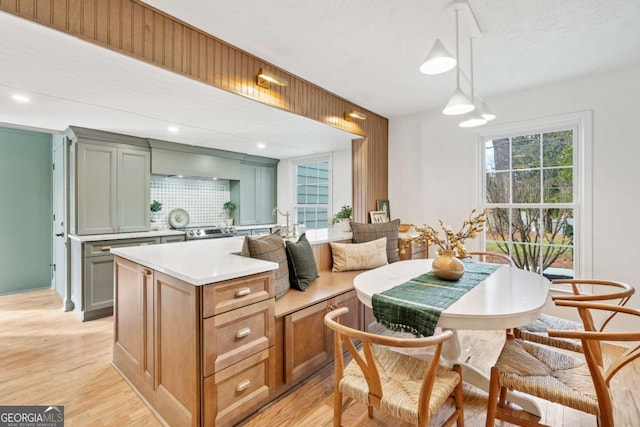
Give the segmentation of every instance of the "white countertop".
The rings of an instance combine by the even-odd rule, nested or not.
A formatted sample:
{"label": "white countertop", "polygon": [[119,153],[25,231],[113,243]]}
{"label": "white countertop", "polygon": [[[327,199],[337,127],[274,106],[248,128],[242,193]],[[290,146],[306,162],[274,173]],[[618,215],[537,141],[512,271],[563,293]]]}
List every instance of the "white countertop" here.
{"label": "white countertop", "polygon": [[184,232],[170,229],[164,229],[160,230],[155,230],[142,232],[124,233],[89,235],[78,235],[68,234],[69,238],[80,242],[84,242],[108,240],[131,239],[138,238],[154,237],[176,235],[184,235]]}
{"label": "white countertop", "polygon": [[231,254],[241,250],[244,237],[231,237],[229,238],[209,239],[158,245],[118,248],[112,249],[111,253],[147,267],[195,285],[203,285],[278,269],[279,264]]}
{"label": "white countertop", "polygon": [[[197,240],[159,245],[140,246],[110,249],[112,253],[149,268],[167,274],[194,285],[203,285],[277,269],[279,264],[236,255],[241,251],[245,236],[224,238]],[[343,232],[332,228],[322,230],[306,230],[306,236],[312,245],[331,241],[350,240],[352,236],[352,232]],[[299,238],[293,237],[294,242]],[[172,230],[162,230],[166,232]],[[78,236],[83,238],[88,236]]]}

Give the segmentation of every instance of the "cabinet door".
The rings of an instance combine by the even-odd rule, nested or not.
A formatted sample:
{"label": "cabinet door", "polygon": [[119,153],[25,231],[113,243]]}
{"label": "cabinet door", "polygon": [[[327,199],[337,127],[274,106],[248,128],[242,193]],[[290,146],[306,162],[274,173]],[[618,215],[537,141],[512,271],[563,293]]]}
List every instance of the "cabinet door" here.
{"label": "cabinet door", "polygon": [[114,278],[113,259],[113,255],[104,255],[84,259],[84,288],[85,292],[84,299],[84,312],[112,307],[114,294],[113,289]]}
{"label": "cabinet door", "polygon": [[114,342],[113,357],[114,363],[136,387],[152,389],[154,381],[153,321],[153,271],[142,267],[132,262],[116,257],[114,270],[116,277],[115,299],[117,303],[118,310],[114,313]]}
{"label": "cabinet door", "polygon": [[312,373],[318,368],[330,360],[332,353],[332,345],[324,323],[324,317],[327,312],[328,303],[325,301],[286,316],[285,321],[285,382],[289,384],[293,383]]}
{"label": "cabinet door", "polygon": [[200,417],[200,398],[201,376],[199,360],[199,344],[200,329],[198,292],[202,289],[162,273],[155,271],[153,276],[154,282],[154,343],[155,363],[154,406],[168,425],[177,426],[197,425]]}
{"label": "cabinet door", "polygon": [[273,210],[276,206],[276,170],[274,167],[262,166],[257,166],[256,175],[257,180],[256,185],[257,190],[256,199],[256,218],[258,224],[272,223],[275,218],[272,214]]}
{"label": "cabinet door", "polygon": [[118,212],[118,232],[132,232],[149,230],[150,224],[149,208],[150,204],[150,153],[146,150],[122,148],[118,148],[118,168],[117,172],[118,184],[117,190]]}
{"label": "cabinet door", "polygon": [[117,231],[117,204],[116,200],[117,190],[117,149],[114,147],[82,143],[78,143],[77,147],[76,208],[77,234],[82,235],[110,233]]}
{"label": "cabinet door", "polygon": [[[362,319],[362,315],[360,311],[361,305],[357,297],[357,291],[353,290],[334,298],[333,304],[331,307],[332,310],[337,308],[346,307],[350,310],[348,313],[340,318],[340,323],[354,329],[362,330],[361,319]],[[334,338],[330,337],[332,343]]]}
{"label": "cabinet door", "polygon": [[242,175],[240,185],[240,204],[239,208],[240,212],[240,221],[241,225],[250,225],[257,224],[256,207],[256,193],[257,189],[256,184],[256,166],[243,164],[242,167]]}

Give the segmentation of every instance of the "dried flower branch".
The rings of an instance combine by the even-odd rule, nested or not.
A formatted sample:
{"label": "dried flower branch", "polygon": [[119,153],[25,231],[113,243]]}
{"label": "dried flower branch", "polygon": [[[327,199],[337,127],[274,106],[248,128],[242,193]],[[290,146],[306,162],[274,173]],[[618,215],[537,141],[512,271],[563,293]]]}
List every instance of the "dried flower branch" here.
{"label": "dried flower branch", "polygon": [[483,231],[486,223],[486,217],[490,210],[486,209],[474,217],[475,209],[473,209],[469,215],[469,219],[464,221],[459,231],[454,233],[450,225],[444,224],[442,220],[438,221],[444,232],[444,237],[440,236],[439,232],[429,225],[415,226],[415,230],[420,234],[414,238],[409,237],[401,239],[405,242],[401,251],[403,254],[408,244],[414,243],[419,244],[425,243],[429,245],[437,245],[439,254],[444,250],[453,250],[458,257],[463,257],[468,253],[463,244],[468,237],[472,239],[477,237],[479,233]]}

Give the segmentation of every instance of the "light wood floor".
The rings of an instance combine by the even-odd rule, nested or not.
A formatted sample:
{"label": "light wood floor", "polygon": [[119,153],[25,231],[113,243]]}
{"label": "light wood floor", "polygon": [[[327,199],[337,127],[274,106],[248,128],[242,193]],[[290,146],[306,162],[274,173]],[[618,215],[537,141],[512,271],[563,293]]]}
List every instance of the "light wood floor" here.
{"label": "light wood floor", "polygon": [[[160,425],[136,395],[110,365],[112,348],[112,317],[82,323],[71,313],[62,312],[60,299],[52,289],[0,296],[0,405],[64,405],[66,426],[156,426]],[[258,427],[331,426],[333,409],[332,386],[333,367],[329,366],[286,395],[251,416],[241,424],[246,427]],[[615,380],[614,389],[616,426],[640,426],[640,361],[621,372]],[[500,348],[503,331],[466,333],[462,338],[466,346],[474,346],[474,358],[469,361],[482,369],[488,369]],[[541,401],[544,411],[543,421],[549,425],[596,426],[595,417]],[[383,416],[377,411],[373,420],[367,419],[366,408],[358,404],[351,404],[345,412],[343,426],[386,427],[401,426],[400,422]],[[483,425],[487,394],[465,385],[465,425],[470,427]],[[446,414],[431,421],[431,425],[439,425]],[[610,356],[619,350],[610,346],[606,352]]]}

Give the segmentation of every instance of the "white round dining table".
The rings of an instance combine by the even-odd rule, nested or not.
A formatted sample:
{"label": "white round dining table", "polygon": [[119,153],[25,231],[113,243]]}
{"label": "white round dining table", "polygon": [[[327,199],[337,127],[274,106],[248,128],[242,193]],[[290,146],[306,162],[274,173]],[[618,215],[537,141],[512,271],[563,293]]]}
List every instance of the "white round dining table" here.
{"label": "white round dining table", "polygon": [[[456,363],[461,365],[463,381],[488,392],[489,381],[488,375],[467,363],[468,355],[462,352],[457,330],[504,330],[533,322],[538,318],[547,300],[550,283],[544,276],[507,265],[503,265],[450,306],[441,312],[437,326],[454,331],[454,337],[443,346],[442,359],[448,364]],[[397,262],[364,272],[354,278],[354,286],[360,301],[371,309],[373,295],[395,287],[431,270],[432,258]],[[512,401],[532,413],[540,415],[540,407],[531,399],[519,394],[510,394]],[[473,356],[473,349],[470,349],[469,356]]]}

